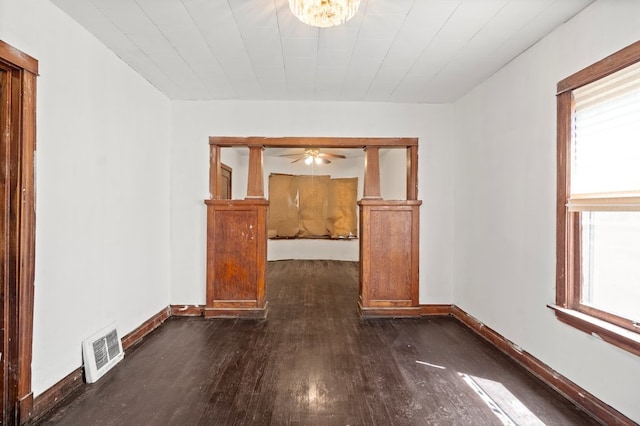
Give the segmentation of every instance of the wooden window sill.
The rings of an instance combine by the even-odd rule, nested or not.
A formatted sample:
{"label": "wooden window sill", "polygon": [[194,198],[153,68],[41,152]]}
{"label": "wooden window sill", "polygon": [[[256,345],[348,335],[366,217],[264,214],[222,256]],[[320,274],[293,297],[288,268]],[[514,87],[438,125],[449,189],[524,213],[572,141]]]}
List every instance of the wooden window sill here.
{"label": "wooden window sill", "polygon": [[549,308],[555,311],[556,317],[561,321],[580,330],[636,355],[640,356],[640,334],[580,312],[555,305],[548,305]]}

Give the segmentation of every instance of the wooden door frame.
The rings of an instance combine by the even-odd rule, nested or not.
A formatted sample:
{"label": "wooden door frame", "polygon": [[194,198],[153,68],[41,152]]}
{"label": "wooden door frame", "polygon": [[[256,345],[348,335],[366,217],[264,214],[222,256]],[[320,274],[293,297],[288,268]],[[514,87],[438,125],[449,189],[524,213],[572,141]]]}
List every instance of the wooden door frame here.
{"label": "wooden door frame", "polygon": [[6,133],[9,155],[8,161],[10,182],[8,202],[11,213],[9,219],[8,257],[11,262],[10,274],[5,274],[9,282],[3,282],[8,296],[5,305],[5,321],[7,357],[6,368],[12,372],[9,376],[6,403],[2,416],[7,424],[23,424],[32,416],[33,396],[31,385],[35,252],[35,192],[34,169],[36,138],[36,80],[38,73],[38,61],[6,43],[0,39],[0,67],[11,79],[11,89],[6,98],[2,109],[8,114],[8,125]]}
{"label": "wooden door frame", "polygon": [[232,199],[232,168],[225,164],[221,162],[221,175],[222,183],[226,184],[222,187],[222,199]]}

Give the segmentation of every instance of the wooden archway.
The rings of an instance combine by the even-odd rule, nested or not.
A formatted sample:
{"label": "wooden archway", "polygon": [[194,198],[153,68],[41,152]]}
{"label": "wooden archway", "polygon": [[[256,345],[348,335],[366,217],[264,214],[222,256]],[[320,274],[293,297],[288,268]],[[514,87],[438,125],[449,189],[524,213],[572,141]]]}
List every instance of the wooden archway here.
{"label": "wooden archway", "polygon": [[[362,317],[395,316],[416,316],[420,314],[418,297],[419,243],[419,208],[422,202],[417,199],[418,187],[418,138],[340,138],[320,137],[316,138],[210,137],[210,199],[204,201],[207,206],[207,273],[205,317],[235,317],[266,318],[268,305],[265,295],[265,285],[267,250],[267,236],[266,227],[268,202],[264,196],[263,158],[262,153],[265,148],[299,147],[304,148],[357,148],[365,150],[363,199],[358,202],[360,210],[360,268],[358,309]],[[249,157],[247,193],[245,200],[227,200],[221,198],[221,147],[249,147]],[[381,199],[379,153],[380,148],[393,148],[406,149],[407,164],[406,169],[407,187],[406,200],[389,201]]]}

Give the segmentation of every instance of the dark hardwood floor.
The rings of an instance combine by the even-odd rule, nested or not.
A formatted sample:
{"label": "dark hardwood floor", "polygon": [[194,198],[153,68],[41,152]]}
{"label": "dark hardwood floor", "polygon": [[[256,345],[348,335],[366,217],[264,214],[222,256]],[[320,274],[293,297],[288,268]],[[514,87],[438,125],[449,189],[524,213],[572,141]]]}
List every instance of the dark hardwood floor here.
{"label": "dark hardwood floor", "polygon": [[[95,384],[85,386],[74,396],[39,421],[44,425],[501,425],[586,425],[598,424],[452,318],[394,319],[360,320],[356,314],[358,265],[352,262],[322,261],[279,261],[268,264],[267,288],[270,311],[267,320],[207,320],[199,318],[172,318],[127,352],[124,361]],[[480,397],[486,394],[492,408]]]}

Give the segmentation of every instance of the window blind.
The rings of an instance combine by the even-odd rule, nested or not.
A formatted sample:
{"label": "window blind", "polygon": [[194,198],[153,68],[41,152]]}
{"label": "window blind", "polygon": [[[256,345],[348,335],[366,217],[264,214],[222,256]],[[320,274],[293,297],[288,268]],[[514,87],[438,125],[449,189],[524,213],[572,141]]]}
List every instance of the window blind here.
{"label": "window blind", "polygon": [[640,63],[636,63],[605,78],[574,90],[574,125],[571,152],[571,187],[568,205],[570,211],[603,210],[640,210]]}

